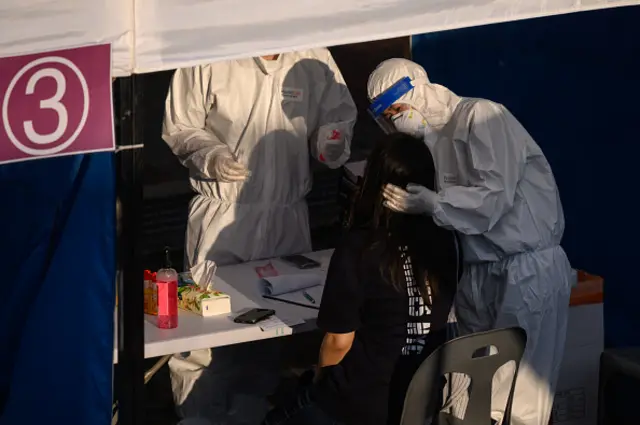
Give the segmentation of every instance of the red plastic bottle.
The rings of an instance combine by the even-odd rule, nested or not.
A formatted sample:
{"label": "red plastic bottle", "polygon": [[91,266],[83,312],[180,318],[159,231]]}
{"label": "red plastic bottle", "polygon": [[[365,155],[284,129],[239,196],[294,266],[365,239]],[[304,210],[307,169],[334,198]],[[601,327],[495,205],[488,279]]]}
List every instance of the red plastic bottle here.
{"label": "red plastic bottle", "polygon": [[158,295],[158,304],[157,327],[164,329],[172,329],[178,327],[178,273],[171,266],[171,262],[169,256],[169,249],[165,247],[165,266],[157,272],[156,280]]}

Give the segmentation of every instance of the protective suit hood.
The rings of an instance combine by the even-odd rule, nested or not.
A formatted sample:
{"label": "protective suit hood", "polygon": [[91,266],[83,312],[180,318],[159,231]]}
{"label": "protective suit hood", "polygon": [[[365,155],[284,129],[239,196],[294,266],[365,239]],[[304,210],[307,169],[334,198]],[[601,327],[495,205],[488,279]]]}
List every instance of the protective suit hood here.
{"label": "protective suit hood", "polygon": [[368,97],[371,101],[388,89],[395,83],[405,77],[411,78],[415,88],[398,99],[396,103],[406,103],[422,113],[430,126],[437,130],[442,128],[451,118],[455,109],[461,98],[444,86],[431,83],[424,68],[416,63],[406,59],[394,58],[382,62],[370,75],[367,86]]}

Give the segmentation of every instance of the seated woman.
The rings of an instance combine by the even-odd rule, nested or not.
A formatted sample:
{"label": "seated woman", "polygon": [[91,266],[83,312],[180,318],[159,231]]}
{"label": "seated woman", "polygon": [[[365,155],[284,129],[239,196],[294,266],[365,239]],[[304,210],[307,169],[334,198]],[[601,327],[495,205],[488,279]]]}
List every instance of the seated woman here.
{"label": "seated woman", "polygon": [[402,404],[408,383],[404,373],[411,375],[419,363],[410,371],[399,358],[404,352],[410,360],[423,355],[429,323],[444,327],[452,301],[456,283],[456,246],[453,234],[436,226],[429,216],[396,214],[383,206],[382,189],[388,182],[403,187],[410,183],[416,183],[434,189],[434,163],[428,148],[421,140],[405,134],[395,134],[383,137],[369,157],[354,217],[354,224],[333,254],[329,268],[317,323],[325,333],[320,352],[315,382],[302,392],[292,404],[274,409],[264,421],[263,425],[321,425],[325,424],[382,425],[387,424],[389,391],[396,364],[402,368],[402,377],[395,379],[394,400]]}

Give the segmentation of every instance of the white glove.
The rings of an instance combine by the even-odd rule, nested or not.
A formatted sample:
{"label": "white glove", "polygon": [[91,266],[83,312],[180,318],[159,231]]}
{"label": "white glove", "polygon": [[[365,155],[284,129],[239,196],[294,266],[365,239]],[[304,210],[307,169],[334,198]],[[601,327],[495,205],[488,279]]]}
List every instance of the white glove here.
{"label": "white glove", "polygon": [[210,165],[209,171],[213,178],[224,183],[244,181],[250,176],[250,171],[243,165],[235,160],[232,154],[226,150],[224,150],[215,154]]}
{"label": "white glove", "polygon": [[342,140],[336,142],[332,141],[326,143],[323,154],[322,155],[326,161],[330,162],[334,162],[338,160],[343,155],[345,148],[345,143],[344,139],[340,139]]}
{"label": "white glove", "polygon": [[344,136],[340,130],[333,128],[324,127],[319,130],[318,136],[322,142],[322,151],[320,155],[320,161],[335,162],[342,156],[345,151],[346,143]]}
{"label": "white glove", "polygon": [[411,214],[433,214],[437,201],[437,193],[429,189],[419,185],[413,184],[409,184],[406,191],[401,188],[391,184],[387,184],[382,192],[385,199],[384,206],[396,212]]}

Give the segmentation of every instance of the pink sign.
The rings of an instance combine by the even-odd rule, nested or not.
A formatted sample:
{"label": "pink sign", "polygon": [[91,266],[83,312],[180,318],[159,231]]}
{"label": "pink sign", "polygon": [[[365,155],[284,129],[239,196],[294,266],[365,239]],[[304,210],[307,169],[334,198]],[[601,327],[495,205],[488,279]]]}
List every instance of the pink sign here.
{"label": "pink sign", "polygon": [[0,58],[0,93],[1,111],[0,140],[0,164],[40,158],[103,151],[113,151],[115,146],[111,84],[111,49],[109,45],[99,45],[16,57]]}

